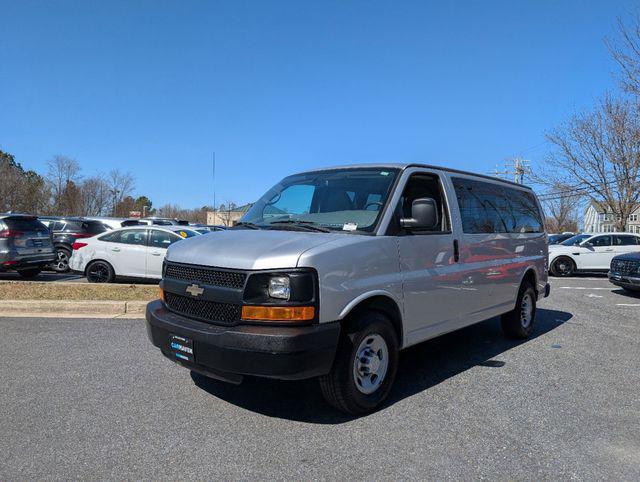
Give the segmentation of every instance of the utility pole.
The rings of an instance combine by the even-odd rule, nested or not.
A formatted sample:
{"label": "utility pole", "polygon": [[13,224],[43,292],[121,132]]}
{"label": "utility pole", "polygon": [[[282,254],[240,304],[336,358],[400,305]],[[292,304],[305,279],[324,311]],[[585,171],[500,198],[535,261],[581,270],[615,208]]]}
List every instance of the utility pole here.
{"label": "utility pole", "polygon": [[213,194],[213,208],[215,214],[216,208],[216,190],[215,179],[216,163],[216,159],[215,150],[212,154],[212,172]]}
{"label": "utility pole", "polygon": [[529,168],[529,161],[524,159],[516,158],[509,162],[509,167],[513,166],[514,182],[520,184],[524,184],[524,175],[528,172]]}
{"label": "utility pole", "polygon": [[522,159],[518,158],[513,158],[515,159],[505,161],[505,166],[503,171],[499,171],[498,164],[495,168],[491,173],[489,173],[497,177],[505,178],[509,176],[513,176],[514,182],[519,184],[523,184],[525,175],[529,169],[529,160]]}

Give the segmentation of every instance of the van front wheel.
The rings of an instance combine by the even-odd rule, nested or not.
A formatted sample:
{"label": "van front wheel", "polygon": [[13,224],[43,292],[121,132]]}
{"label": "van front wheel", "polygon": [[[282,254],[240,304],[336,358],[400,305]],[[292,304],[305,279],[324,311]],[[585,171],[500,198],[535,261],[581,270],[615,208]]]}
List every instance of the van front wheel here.
{"label": "van front wheel", "polygon": [[520,339],[525,339],[529,337],[533,330],[534,321],[536,312],[536,293],[532,285],[528,283],[524,283],[520,288],[518,295],[515,309],[502,315],[501,319],[501,323],[504,334],[509,338]]}
{"label": "van front wheel", "polygon": [[370,311],[364,313],[354,320],[341,336],[332,369],[329,374],[320,377],[320,385],[323,396],[332,406],[344,412],[355,415],[371,412],[382,403],[389,393],[397,372],[399,343],[394,329],[387,317],[378,312]]}

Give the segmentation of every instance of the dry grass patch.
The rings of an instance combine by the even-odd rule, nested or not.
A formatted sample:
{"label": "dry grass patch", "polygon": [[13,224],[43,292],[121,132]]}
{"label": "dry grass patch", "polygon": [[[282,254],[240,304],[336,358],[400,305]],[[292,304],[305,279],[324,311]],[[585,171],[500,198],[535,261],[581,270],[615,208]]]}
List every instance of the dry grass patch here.
{"label": "dry grass patch", "polygon": [[88,300],[95,301],[150,301],[158,298],[158,287],[154,285],[99,284],[79,283],[24,282],[20,281],[0,282],[0,300],[49,300],[72,301]]}

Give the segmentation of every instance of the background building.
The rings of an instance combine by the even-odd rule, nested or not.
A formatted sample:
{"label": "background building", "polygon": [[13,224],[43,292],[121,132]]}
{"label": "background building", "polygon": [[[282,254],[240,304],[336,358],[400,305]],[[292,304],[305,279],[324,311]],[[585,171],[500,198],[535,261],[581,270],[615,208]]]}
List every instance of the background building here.
{"label": "background building", "polygon": [[242,206],[234,206],[229,209],[225,209],[222,207],[215,211],[207,211],[207,224],[214,225],[233,226],[250,208],[253,204],[246,204]]}
{"label": "background building", "polygon": [[[606,232],[616,231],[615,226],[615,215],[603,205],[592,200],[585,211],[584,222],[584,231],[589,233]],[[640,203],[629,217],[625,231],[633,233],[640,233]]]}

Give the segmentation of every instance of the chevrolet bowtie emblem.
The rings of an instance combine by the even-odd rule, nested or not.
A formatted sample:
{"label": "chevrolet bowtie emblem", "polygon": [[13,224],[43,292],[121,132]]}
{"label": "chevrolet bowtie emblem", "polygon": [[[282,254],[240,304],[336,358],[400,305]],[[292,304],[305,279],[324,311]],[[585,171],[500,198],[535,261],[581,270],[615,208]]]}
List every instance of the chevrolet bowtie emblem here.
{"label": "chevrolet bowtie emblem", "polygon": [[197,297],[204,293],[204,288],[201,287],[196,284],[192,284],[185,289],[185,291],[194,297]]}

